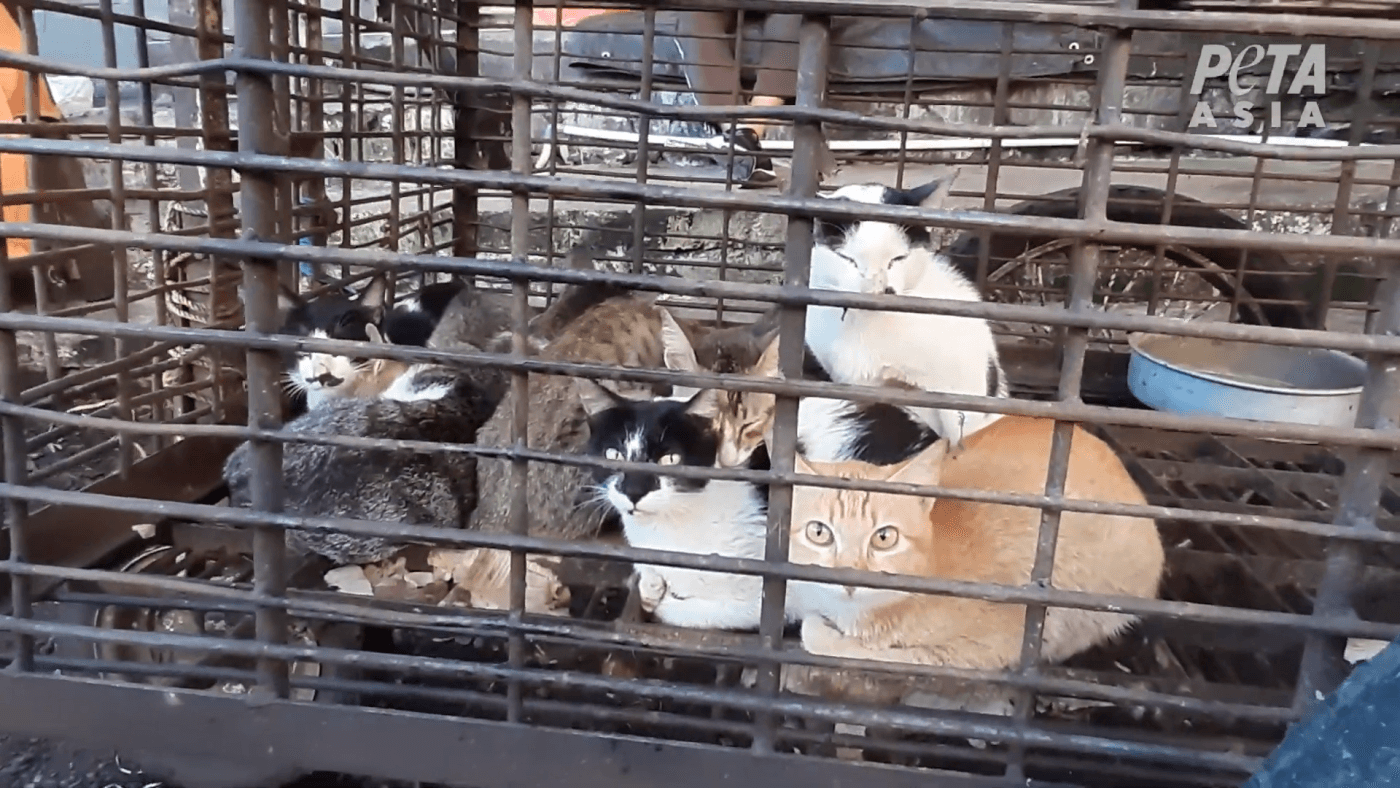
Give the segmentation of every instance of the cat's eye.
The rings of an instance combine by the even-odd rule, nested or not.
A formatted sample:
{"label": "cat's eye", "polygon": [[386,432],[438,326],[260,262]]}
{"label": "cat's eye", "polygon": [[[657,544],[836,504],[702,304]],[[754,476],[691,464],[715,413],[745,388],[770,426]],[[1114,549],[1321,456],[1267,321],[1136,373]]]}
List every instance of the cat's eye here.
{"label": "cat's eye", "polygon": [[833,534],[829,526],[819,521],[811,521],[806,524],[805,534],[808,541],[815,545],[822,546],[830,544],[833,540]]}
{"label": "cat's eye", "polygon": [[742,431],[745,438],[754,439],[762,437],[761,423],[756,422],[745,425]]}
{"label": "cat's eye", "polygon": [[621,452],[614,448],[610,448],[605,451],[604,455],[606,459],[614,461],[621,461],[623,458]]}
{"label": "cat's eye", "polygon": [[679,464],[681,458],[678,453],[673,453],[663,456],[658,460],[658,464],[664,466],[671,466]]}
{"label": "cat's eye", "polygon": [[876,531],[872,537],[871,543],[876,549],[883,550],[887,550],[892,548],[898,543],[899,537],[899,531],[893,526],[885,526]]}

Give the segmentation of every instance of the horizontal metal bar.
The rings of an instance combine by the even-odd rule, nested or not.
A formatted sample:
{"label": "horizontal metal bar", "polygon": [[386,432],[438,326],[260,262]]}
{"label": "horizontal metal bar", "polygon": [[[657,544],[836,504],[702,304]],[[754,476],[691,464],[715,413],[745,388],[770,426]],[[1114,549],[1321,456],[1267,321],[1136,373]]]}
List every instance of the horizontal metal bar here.
{"label": "horizontal metal bar", "polygon": [[[757,107],[750,105],[685,105],[656,103],[603,92],[538,81],[382,71],[237,58],[154,68],[118,68],[84,67],[16,52],[0,51],[0,61],[35,71],[86,76],[96,79],[148,80],[171,69],[196,69],[208,73],[218,65],[228,70],[349,83],[455,90],[505,90],[537,98],[570,102],[632,112],[641,116],[682,120],[705,120],[721,117],[783,121],[818,121],[856,128],[909,132],[963,138],[971,136],[994,139],[1090,138],[1171,145],[1271,159],[1310,161],[1390,160],[1400,157],[1400,145],[1357,145],[1322,149],[1228,139],[1220,136],[1147,129],[1122,123],[1030,126],[975,126],[931,120],[879,116],[845,110],[791,106]],[[340,138],[337,132],[326,132],[326,139]]]}
{"label": "horizontal metal bar", "polygon": [[[735,469],[678,467],[669,472],[681,478],[737,480],[762,483],[781,478],[804,479],[810,486],[916,494],[1045,509],[1159,519],[1185,519],[1204,524],[1254,527],[1379,544],[1400,544],[1400,533],[1376,530],[1359,531],[1320,521],[1316,522],[1273,516],[1249,515],[1190,508],[1051,498],[1044,495],[959,489],[829,477],[785,476],[776,472]],[[403,440],[259,429],[238,425],[193,425],[132,422],[90,415],[70,414],[0,402],[0,414],[23,416],[30,419],[80,428],[96,428],[118,433],[167,436],[259,439],[365,450],[385,450],[443,454],[458,453],[506,459],[518,457],[534,461],[616,470],[654,470],[653,466],[596,457],[518,448]]]}
{"label": "horizontal metal bar", "polygon": [[522,550],[538,554],[634,562],[762,576],[954,596],[1014,604],[1030,603],[1089,610],[1110,610],[1146,617],[1173,617],[1210,623],[1272,625],[1304,631],[1390,640],[1400,634],[1400,625],[1338,618],[1317,619],[1297,614],[1077,592],[1054,588],[1016,587],[931,578],[891,575],[852,569],[834,569],[790,563],[771,564],[756,560],[634,548],[591,542],[573,542],[509,534],[341,518],[313,517],[218,506],[140,499],[29,487],[0,483],[0,497],[54,504],[67,504],[92,508],[247,527],[261,526],[367,535],[424,544]]}
{"label": "horizontal metal bar", "polygon": [[[135,233],[51,224],[0,223],[0,236],[76,240],[102,244],[235,256],[255,255],[285,261],[334,263],[400,271],[430,271],[564,284],[604,282],[639,291],[685,296],[761,301],[776,304],[818,305],[979,318],[989,320],[1152,333],[1342,350],[1347,352],[1400,354],[1400,337],[1286,328],[1095,311],[1075,312],[1059,307],[856,293],[715,280],[706,281],[536,265],[527,262],[403,254],[380,249],[353,250],[218,238],[195,238],[153,233]],[[230,338],[235,332],[197,333],[205,329],[136,325],[28,314],[4,314],[0,318],[15,329],[110,336],[130,336],[127,332],[182,342],[232,344],[242,347],[268,347],[255,343],[300,341],[309,349],[314,341],[264,338],[240,340]],[[376,348],[353,347],[358,354],[382,358],[443,360],[413,349],[381,345]],[[856,216],[862,204],[817,199],[818,208],[837,205]],[[353,348],[344,342],[341,348],[325,352],[347,352]],[[1341,236],[1306,236],[1321,239]]]}
{"label": "horizontal metal bar", "polygon": [[[946,678],[1028,688],[1076,697],[1135,703],[1219,716],[1288,723],[1298,716],[1290,707],[1244,705],[1037,675],[827,657],[792,649],[776,653],[757,644],[752,635],[672,630],[668,627],[638,625],[624,630],[613,625],[526,615],[518,619],[506,613],[464,608],[424,612],[397,609],[380,600],[363,600],[327,592],[290,590],[288,600],[259,594],[247,584],[229,585],[156,575],[136,575],[112,570],[82,569],[4,562],[0,568],[10,573],[98,584],[110,583],[127,591],[137,589],[165,593],[165,597],[116,597],[109,594],[63,594],[64,601],[87,601],[94,604],[153,604],[163,608],[251,612],[258,606],[283,605],[292,618],[311,618],[366,625],[407,627],[448,636],[498,634],[512,632],[594,648],[659,651],[678,657],[706,657],[744,663],[763,662],[858,670],[895,676]],[[650,629],[662,630],[648,638]],[[683,634],[689,637],[683,641],[674,639]]]}
{"label": "horizontal metal bar", "polygon": [[[782,755],[758,757],[743,749],[663,742],[635,737],[548,729],[460,718],[445,726],[441,717],[399,711],[277,701],[257,704],[190,691],[111,685],[87,680],[29,674],[0,676],[0,729],[82,743],[90,747],[148,751],[150,729],[165,732],[161,747],[219,765],[242,765],[251,771],[247,785],[281,784],[305,771],[326,771],[471,788],[507,788],[524,785],[569,785],[578,788],[645,788],[674,783],[678,774],[711,786],[799,788],[858,784],[867,788],[1070,788],[1042,782],[1008,782],[1004,779]],[[122,724],[111,718],[112,709],[122,709]],[[386,764],[409,766],[389,774]]]}
{"label": "horizontal metal bar", "polygon": [[694,208],[729,209],[833,219],[863,218],[895,222],[912,222],[963,229],[992,229],[1014,234],[1053,234],[1108,243],[1174,243],[1311,253],[1400,257],[1400,239],[1333,235],[1275,234],[1243,230],[1228,230],[1181,225],[1147,225],[1106,221],[1088,221],[967,211],[936,210],[781,195],[754,195],[739,191],[701,190],[657,184],[533,175],[501,171],[438,169],[407,165],[286,157],[264,154],[12,137],[0,137],[0,152],[73,156],[294,174],[495,189],[523,189],[539,197],[582,198]]}
{"label": "horizontal metal bar", "polygon": [[167,633],[102,629],[79,625],[25,620],[0,615],[0,629],[38,636],[70,636],[89,640],[251,657],[268,657],[284,661],[305,660],[386,669],[394,669],[501,680],[516,679],[533,684],[628,693],[646,697],[720,703],[738,710],[807,715],[831,721],[888,726],[932,734],[1021,742],[1027,745],[1161,762],[1179,761],[1196,765],[1248,772],[1258,764],[1258,758],[1230,753],[1220,753],[1124,741],[1089,735],[1052,732],[1032,727],[1017,729],[1006,723],[941,718],[937,713],[898,707],[880,709],[847,707],[815,699],[797,699],[790,695],[776,699],[756,697],[747,692],[647,680],[625,680],[570,671],[558,671],[422,657],[407,657],[314,646],[274,644]]}

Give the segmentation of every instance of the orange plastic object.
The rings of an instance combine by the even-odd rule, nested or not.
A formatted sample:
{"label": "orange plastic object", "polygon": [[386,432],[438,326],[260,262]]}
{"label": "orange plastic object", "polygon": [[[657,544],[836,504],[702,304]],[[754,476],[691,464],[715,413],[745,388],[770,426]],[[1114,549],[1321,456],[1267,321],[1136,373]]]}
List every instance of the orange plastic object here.
{"label": "orange plastic object", "polygon": [[558,13],[556,8],[537,8],[534,14],[534,25],[538,27],[554,27],[561,26],[566,28],[571,27],[586,18],[606,13],[615,13],[617,9],[583,9],[571,8],[563,9],[562,14]]}
{"label": "orange plastic object", "polygon": [[[0,122],[23,120],[26,114],[26,88],[29,78],[28,72],[14,68],[0,68]],[[17,194],[30,191],[28,160],[27,154],[0,153],[0,194]],[[0,45],[7,51],[21,53],[25,51],[24,39],[10,4],[6,1],[0,11]],[[62,117],[44,79],[39,79],[37,95],[39,117],[60,121]],[[3,207],[3,219],[8,222],[27,222],[31,220],[31,205],[11,205]],[[7,243],[8,255],[18,257],[30,254],[32,241],[26,238],[8,238]]]}

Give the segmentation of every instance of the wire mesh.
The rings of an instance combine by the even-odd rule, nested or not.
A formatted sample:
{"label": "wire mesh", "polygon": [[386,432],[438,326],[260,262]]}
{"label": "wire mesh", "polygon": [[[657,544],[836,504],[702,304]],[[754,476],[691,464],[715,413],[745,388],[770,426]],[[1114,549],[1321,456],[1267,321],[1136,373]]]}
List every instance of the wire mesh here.
{"label": "wire mesh", "polygon": [[[0,139],[8,243],[0,292],[0,419],[4,449],[5,541],[0,729],[150,753],[178,775],[237,785],[320,769],[448,785],[743,780],[800,783],[1209,786],[1238,784],[1371,642],[1400,634],[1396,371],[1399,22],[1368,17],[1370,4],[1063,3],[889,4],[792,0],[734,3],[478,6],[465,0],[281,0],[76,3],[15,0],[4,5],[21,35],[0,57],[18,89]],[[1039,535],[1017,583],[954,574],[916,577],[788,562],[795,485],[910,493],[911,486],[798,473],[798,400],[816,396],[1056,421],[1038,492],[915,485],[932,499],[1039,508]],[[670,468],[675,478],[765,485],[765,543],[749,558],[635,547],[617,534],[570,540],[548,537],[531,482],[552,467],[645,471],[656,466],[565,450],[537,435],[567,417],[534,393],[548,376],[774,395],[771,469]],[[1127,388],[1131,337],[1148,334],[1352,354],[1366,367],[1351,423],[1303,424],[1149,410]],[[820,655],[785,618],[787,587],[801,579],[1004,604],[1025,612],[1012,663],[996,669]],[[817,306],[984,319],[992,324],[1011,398],[803,380],[803,338]],[[503,381],[502,434],[454,441],[432,427],[410,436],[303,431],[284,381],[311,354],[397,370],[432,364]],[[770,322],[780,339],[776,378],[739,367],[678,371],[551,354],[534,336],[541,311],[588,287],[646,294],[700,332]],[[285,471],[296,445],[336,447],[338,462],[392,470],[403,457],[474,463],[475,497],[504,494],[508,517],[491,530],[423,517],[382,521],[319,509]],[[288,333],[286,293],[327,299],[373,287],[385,276],[385,310],[451,280],[501,299],[507,341],[467,350]],[[919,226],[983,301],[808,288],[820,227],[859,219]],[[1155,521],[1167,564],[1155,598],[1056,588],[1065,514],[1111,515]],[[664,626],[637,612],[636,563],[762,576],[761,622],[746,633]],[[1066,497],[1073,447],[1091,439],[1111,448],[1146,503]],[[1140,619],[1128,632],[1057,662],[1039,657],[1055,610],[1124,612]],[[352,569],[288,548],[288,533],[387,541],[403,550]],[[951,177],[942,208],[878,205],[819,197],[850,183],[909,188]],[[247,441],[250,506],[231,506],[224,459]],[[728,51],[739,67],[716,88],[696,67],[694,52]],[[1001,710],[912,699],[933,689],[1005,699]],[[507,550],[509,573],[487,592],[472,566]],[[774,181],[739,141],[734,122],[755,125]],[[72,721],[77,708],[141,720],[123,727]],[[1302,56],[1314,46],[1326,51],[1314,90]],[[555,584],[541,611],[536,595],[541,571]],[[950,337],[910,338],[910,355]]]}

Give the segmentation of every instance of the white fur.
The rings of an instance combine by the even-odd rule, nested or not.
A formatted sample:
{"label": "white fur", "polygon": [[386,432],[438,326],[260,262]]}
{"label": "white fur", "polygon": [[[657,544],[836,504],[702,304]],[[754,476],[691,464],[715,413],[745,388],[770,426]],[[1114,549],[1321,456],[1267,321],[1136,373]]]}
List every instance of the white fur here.
{"label": "white fur", "polygon": [[453,384],[445,382],[438,382],[420,385],[417,377],[418,373],[432,367],[432,365],[421,364],[410,367],[406,372],[395,379],[382,395],[384,399],[402,402],[433,401],[440,400],[453,390]]}
{"label": "white fur", "polygon": [[[933,392],[986,396],[988,361],[998,356],[990,325],[985,320],[941,315],[888,312],[810,306],[807,314],[806,343],[835,382],[857,385],[879,385],[891,377]],[[882,295],[890,287],[898,294],[950,300],[981,301],[977,288],[952,267],[948,260],[926,248],[911,246],[902,228],[882,221],[857,222],[838,249],[817,244],[812,255],[811,288]],[[996,414],[921,408],[911,410],[940,435],[958,441],[1001,418]],[[864,202],[879,202],[884,187],[859,185],[844,187],[830,196]],[[998,396],[1005,396],[1005,376]]]}
{"label": "white fur", "polygon": [[798,417],[798,435],[805,457],[810,460],[832,462],[848,460],[853,457],[857,442],[861,434],[859,422],[855,420],[857,405],[851,401],[812,397],[800,399]]}
{"label": "white fur", "polygon": [[[309,410],[316,408],[332,397],[341,396],[353,388],[356,377],[362,373],[348,357],[314,352],[299,356],[295,367],[288,375],[292,387],[305,393]],[[319,381],[326,373],[340,380],[337,385],[327,385]],[[327,333],[319,329],[311,332],[309,336],[314,339],[328,339]]]}
{"label": "white fur", "polygon": [[[604,483],[601,494],[620,514],[627,544],[640,548],[761,560],[764,556],[766,536],[766,506],[756,487],[748,482],[712,479],[701,491],[677,490],[671,478],[659,477],[658,487],[633,504],[617,487],[620,476],[613,476]],[[679,627],[718,629],[756,629],[760,622],[762,577],[703,571],[637,563],[636,569],[644,607],[663,623]],[[629,461],[641,461],[642,437],[634,434],[624,441],[623,457]]]}

